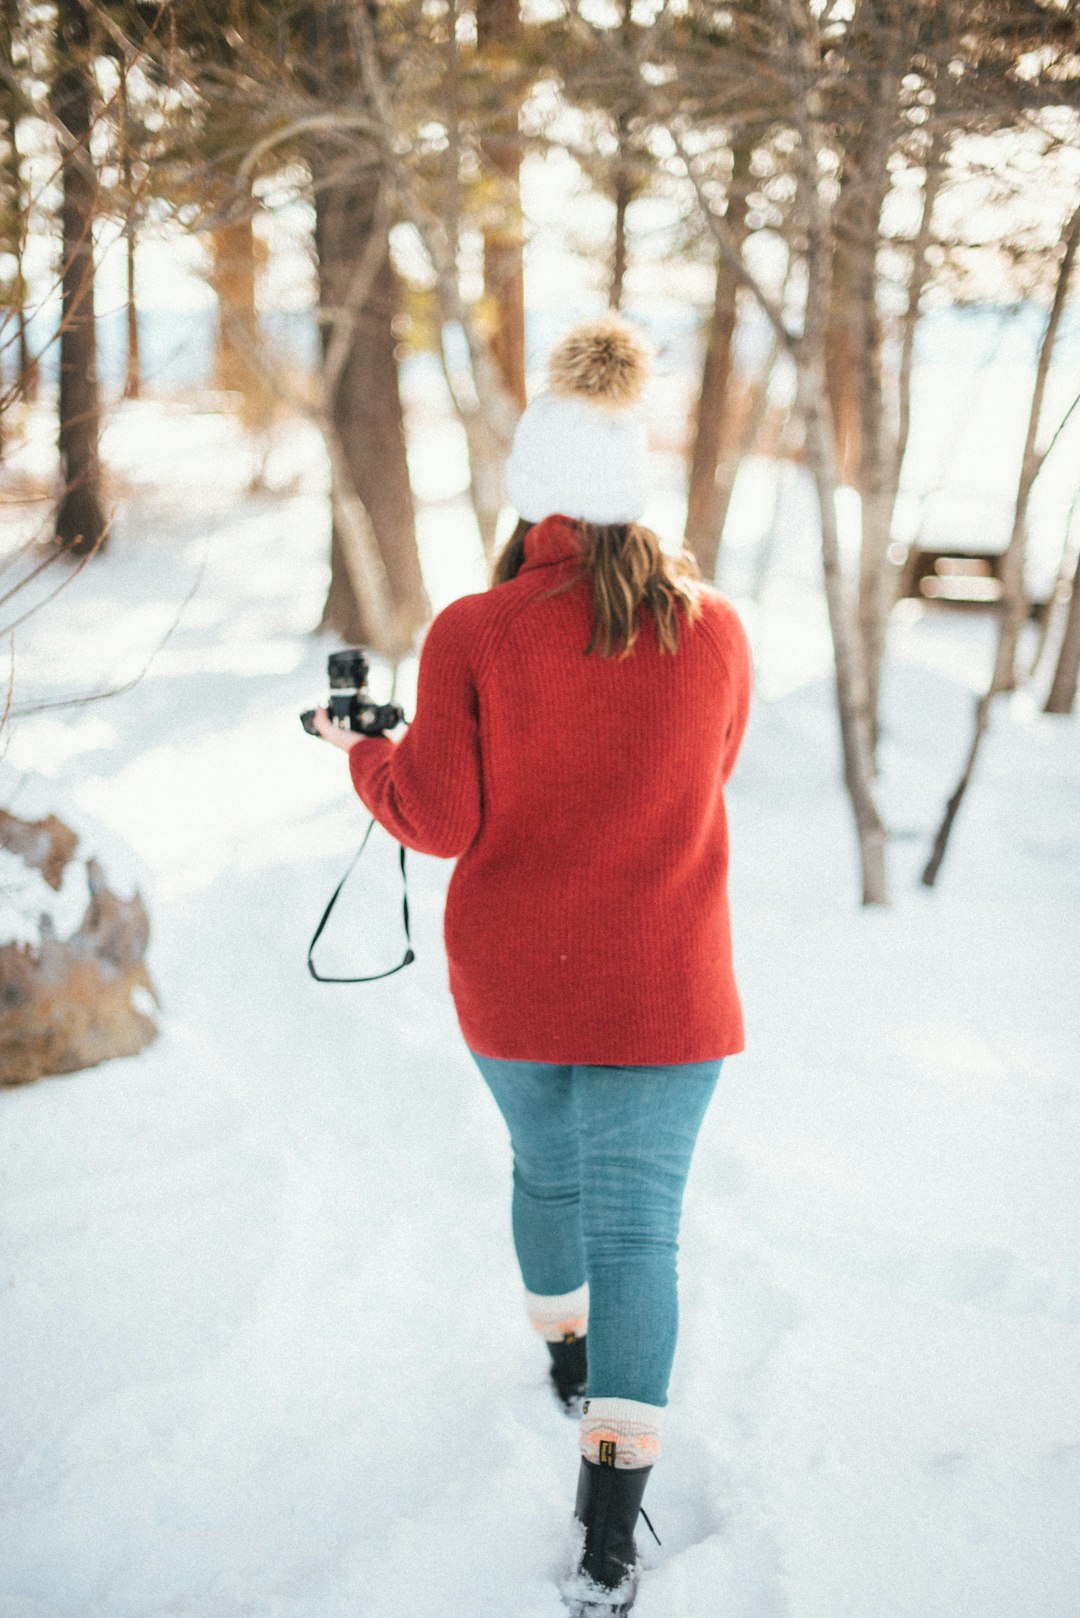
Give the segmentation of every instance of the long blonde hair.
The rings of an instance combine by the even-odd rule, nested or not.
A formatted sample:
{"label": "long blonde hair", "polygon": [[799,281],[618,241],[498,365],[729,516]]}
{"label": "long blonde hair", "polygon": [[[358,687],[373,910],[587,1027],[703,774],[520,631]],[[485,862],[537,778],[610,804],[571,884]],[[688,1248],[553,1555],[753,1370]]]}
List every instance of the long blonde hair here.
{"label": "long blonde hair", "polygon": [[[674,653],[678,646],[680,607],[692,621],[700,613],[698,566],[688,551],[668,557],[654,531],[636,523],[599,525],[580,521],[576,524],[580,537],[583,574],[592,578],[594,615],[592,634],[585,655],[598,651],[604,656],[631,654],[640,629],[638,609],[643,602],[653,615],[661,651]],[[525,538],[533,524],[521,519],[494,563],[493,586],[515,578],[525,558]]]}

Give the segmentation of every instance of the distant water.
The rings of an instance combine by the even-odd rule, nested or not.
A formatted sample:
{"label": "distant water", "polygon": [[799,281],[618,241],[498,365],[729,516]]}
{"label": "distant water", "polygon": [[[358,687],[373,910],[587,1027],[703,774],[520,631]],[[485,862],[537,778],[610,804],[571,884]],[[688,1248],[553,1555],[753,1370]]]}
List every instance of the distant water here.
{"label": "distant water", "polygon": [[[985,304],[931,311],[922,318],[917,337],[916,360],[919,365],[1031,364],[1046,313],[1034,304],[1007,306]],[[211,381],[217,326],[216,310],[209,307],[186,310],[147,308],[140,310],[139,326],[144,382],[156,392],[203,386]],[[702,318],[696,311],[630,309],[626,312],[648,329],[659,351],[659,369],[672,373],[692,369],[699,360]],[[314,366],[318,344],[316,322],[307,311],[281,311],[263,316],[263,330],[272,349],[285,363],[304,369]],[[577,319],[602,312],[600,302],[590,306],[533,310],[528,315],[527,344],[530,367],[539,367],[556,338]],[[98,319],[99,373],[107,390],[121,386],[125,369],[126,325],[124,311],[118,309]],[[763,315],[748,306],[738,327],[737,350],[740,363],[749,371],[760,366],[770,346],[770,332]],[[1058,362],[1080,363],[1080,310],[1067,315],[1059,340]],[[49,341],[55,327],[39,319],[30,326],[34,349],[44,349],[42,368],[47,378],[55,378],[56,346]],[[3,334],[0,367],[9,374],[13,357],[10,326]],[[449,343],[452,356],[460,341]]]}

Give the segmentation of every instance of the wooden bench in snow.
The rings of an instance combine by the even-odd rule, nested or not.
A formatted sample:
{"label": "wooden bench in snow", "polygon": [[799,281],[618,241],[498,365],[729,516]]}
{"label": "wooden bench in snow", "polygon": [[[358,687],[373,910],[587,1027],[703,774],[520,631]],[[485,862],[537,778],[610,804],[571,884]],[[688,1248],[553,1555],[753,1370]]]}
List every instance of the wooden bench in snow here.
{"label": "wooden bench in snow", "polygon": [[[1013,519],[1012,491],[995,486],[986,488],[938,489],[908,503],[909,539],[890,546],[890,558],[899,570],[898,596],[960,609],[996,608],[1002,599],[1002,568]],[[1042,562],[1029,570],[1038,583],[1031,616],[1038,618],[1045,608],[1045,592],[1048,582],[1044,551],[1035,541],[1046,537],[1041,531],[1031,536],[1029,563]]]}

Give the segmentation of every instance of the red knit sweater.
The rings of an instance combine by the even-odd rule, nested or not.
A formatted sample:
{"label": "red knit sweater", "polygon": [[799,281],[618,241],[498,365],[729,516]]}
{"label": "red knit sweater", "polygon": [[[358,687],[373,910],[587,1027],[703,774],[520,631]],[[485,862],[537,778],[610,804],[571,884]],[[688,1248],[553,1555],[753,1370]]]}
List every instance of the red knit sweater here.
{"label": "red knit sweater", "polygon": [[733,607],[713,589],[704,592],[702,615],[692,624],[681,614],[678,652],[661,653],[649,611],[642,609],[642,630],[630,657],[583,656],[592,624],[591,583],[582,576],[575,525],[555,515],[534,526],[525,540],[525,561],[515,580],[453,602],[431,624],[421,654],[416,718],[401,742],[375,737],[354,745],[349,755],[353,784],[370,811],[405,846],[458,860],[446,898],[445,933],[451,987],[465,1041],[483,1056],[563,1064],[648,1065],[712,1060],[742,1049],[744,1028],[732,967],[726,884],[728,845],[722,788],[735,762],[747,718],[751,678],[747,640]]}

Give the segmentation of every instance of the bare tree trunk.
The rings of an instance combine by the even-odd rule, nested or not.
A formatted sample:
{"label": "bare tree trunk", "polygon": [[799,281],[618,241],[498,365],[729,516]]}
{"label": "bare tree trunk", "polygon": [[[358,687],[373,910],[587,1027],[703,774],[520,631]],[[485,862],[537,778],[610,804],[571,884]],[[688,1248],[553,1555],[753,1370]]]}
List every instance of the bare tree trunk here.
{"label": "bare tree trunk", "polygon": [[1074,708],[1080,671],[1080,554],[1077,561],[1073,577],[1064,633],[1053,678],[1044,711],[1049,714],[1071,714]]}
{"label": "bare tree trunk", "polygon": [[896,489],[894,477],[895,447],[886,442],[881,324],[877,304],[877,254],[881,212],[889,186],[888,164],[898,83],[893,73],[885,73],[877,80],[862,150],[863,180],[852,216],[854,234],[852,303],[858,343],[859,469],[861,528],[858,618],[866,680],[871,752],[876,755],[880,726],[880,686],[885,654],[888,616],[893,602],[895,580],[887,556]]}
{"label": "bare tree trunk", "polygon": [[92,121],[88,14],[78,0],[58,0],[56,11],[56,68],[51,95],[53,111],[63,131],[61,226],[62,298],[59,361],[59,422],[58,441],[62,491],[55,519],[56,538],[72,554],[81,555],[101,545],[107,526],[101,509],[98,446],[100,416],[94,308],[93,218],[98,189],[89,150]]}
{"label": "bare tree trunk", "polygon": [[502,454],[508,453],[519,412],[513,398],[508,394],[488,346],[480,339],[476,322],[461,293],[453,232],[447,232],[446,222],[424,204],[399,151],[400,139],[392,101],[378,57],[372,7],[353,9],[348,14],[348,32],[357,47],[364,89],[376,127],[381,160],[403,213],[414,228],[431,264],[442,323],[459,325],[468,354],[471,385],[475,393],[475,407],[487,425]]}
{"label": "bare tree trunk", "polygon": [[139,330],[136,291],[136,209],[130,148],[128,136],[128,98],[126,60],[121,52],[119,59],[120,80],[118,94],[120,128],[119,135],[122,188],[125,209],[124,228],[126,271],[126,358],[123,397],[127,399],[139,399],[141,391],[141,372]]}
{"label": "bare tree trunk", "polygon": [[865,676],[851,608],[842,573],[835,505],[836,481],[825,401],[827,397],[823,362],[816,366],[811,362],[800,366],[799,390],[800,412],[805,423],[807,456],[817,493],[821,525],[823,575],[834,653],[835,679],[845,781],[856,824],[862,876],[862,902],[866,905],[888,903],[885,856],[886,835],[872,792],[873,767]]}
{"label": "bare tree trunk", "polygon": [[898,376],[898,414],[894,472],[894,498],[899,485],[910,434],[912,381],[914,364],[914,347],[919,318],[921,299],[929,274],[929,251],[932,241],[933,210],[944,178],[945,140],[936,130],[931,139],[927,158],[920,219],[912,248],[912,262],[908,280],[906,305],[901,324]]}
{"label": "bare tree trunk", "polygon": [[871,752],[876,751],[879,723],[879,693],[893,580],[888,561],[888,543],[895,497],[895,446],[887,442],[877,266],[881,213],[891,182],[889,158],[899,120],[899,75],[896,67],[905,42],[902,10],[894,0],[862,0],[853,11],[850,48],[857,54],[865,101],[864,117],[849,130],[844,152],[841,191],[833,212],[833,250],[826,360],[838,450],[846,481],[853,476],[860,494],[861,521],[858,626],[866,683]]}
{"label": "bare tree trunk", "polygon": [[611,309],[618,310],[622,308],[625,278],[628,264],[627,219],[628,208],[635,195],[631,177],[623,156],[625,142],[624,119],[619,118],[619,156],[616,161],[614,196],[614,221],[611,271],[608,302]]}
{"label": "bare tree trunk", "polygon": [[1066,619],[1071,600],[1075,561],[1071,538],[1074,518],[1080,506],[1080,485],[1074,493],[1065,521],[1062,552],[1053,587],[1047,594],[1044,608],[1040,615],[1035,648],[1026,671],[1026,683],[1034,680],[1038,674],[1053,637],[1056,619],[1060,617],[1059,606],[1064,606]]}
{"label": "bare tree trunk", "polygon": [[[631,122],[627,109],[621,108],[615,114],[616,152],[614,166],[614,222],[608,303],[610,308],[617,311],[622,309],[625,279],[628,265],[627,213],[637,189],[634,183],[630,140]],[[619,31],[622,49],[629,54],[632,49],[633,27],[633,0],[621,0],[621,26]]]}
{"label": "bare tree trunk", "polygon": [[135,268],[136,246],[136,232],[133,210],[129,206],[129,213],[124,225],[126,261],[126,359],[123,395],[124,399],[138,399],[141,395],[141,362]]}
{"label": "bare tree trunk", "polygon": [[1040,344],[1010,539],[1004,555],[1002,576],[1003,592],[996,653],[989,686],[977,702],[972,736],[965,764],[936,833],[931,853],[921,879],[924,885],[933,887],[945,856],[952,829],[973,775],[996,695],[1015,688],[1016,655],[1020,626],[1027,612],[1023,576],[1027,532],[1026,521],[1031,492],[1052,444],[1042,451],[1036,447],[1045,390],[1080,234],[1080,207],[1076,208],[1064,232],[1065,249],[1060,263],[1050,312]]}
{"label": "bare tree trunk", "polygon": [[1002,564],[1001,626],[992,685],[994,692],[1014,689],[1016,681],[1016,654],[1021,626],[1026,617],[1028,604],[1024,580],[1028,507],[1032,490],[1045,457],[1036,447],[1047,381],[1066,300],[1080,234],[1080,210],[1078,206],[1067,226],[1064,235],[1064,250],[1059,268],[1049,315],[1040,345],[1011,533]]}
{"label": "bare tree trunk", "polygon": [[792,45],[799,84],[794,106],[800,139],[796,151],[798,184],[807,217],[805,261],[807,290],[802,336],[796,336],[785,323],[782,307],[746,265],[724,217],[715,214],[692,159],[675,125],[668,130],[719,248],[739,281],[750,289],[778,339],[797,365],[798,407],[805,431],[807,456],[814,479],[821,519],[824,584],[834,651],[837,700],[845,782],[854,817],[858,842],[864,904],[887,904],[885,832],[873,796],[865,686],[858,641],[842,577],[835,505],[836,484],[835,453],[829,412],[825,362],[825,339],[830,247],[826,210],[818,191],[820,158],[817,122],[821,116],[821,96],[816,87],[820,57],[819,42],[808,40],[803,29],[816,30],[816,20],[789,0],[772,0],[772,8]]}
{"label": "bare tree trunk", "polygon": [[[732,351],[739,283],[726,257],[718,252],[713,305],[699,395],[689,477],[685,538],[706,578],[714,578],[722,531],[717,471],[731,396]],[[746,184],[751,148],[745,141],[734,148],[731,189],[725,217],[740,252],[745,238]]]}
{"label": "bare tree trunk", "polygon": [[798,182],[807,216],[805,265],[807,286],[803,332],[795,354],[798,371],[798,402],[806,433],[806,451],[817,494],[821,526],[823,577],[833,645],[836,688],[845,782],[856,825],[862,878],[862,900],[865,905],[887,903],[886,835],[872,791],[873,762],[865,667],[842,572],[835,502],[837,481],[826,374],[828,307],[832,237],[826,209],[818,189],[820,172],[819,123],[822,102],[816,84],[820,44],[808,34],[817,24],[790,0],[780,0],[805,89],[795,100],[799,139],[796,155]]}
{"label": "bare tree trunk", "polygon": [[483,544],[490,552],[501,502],[502,468],[520,411],[514,398],[509,394],[489,345],[482,339],[461,292],[452,207],[450,223],[425,205],[401,156],[393,104],[378,57],[377,41],[371,12],[358,7],[349,13],[348,28],[359,58],[363,88],[378,128],[378,148],[385,175],[403,212],[416,231],[431,264],[442,332],[449,325],[459,326],[468,355],[469,376],[465,388],[458,388],[446,358],[444,338],[440,345],[444,373],[469,444],[471,493]]}
{"label": "bare tree trunk", "polygon": [[853,268],[848,244],[839,242],[831,255],[828,326],[825,341],[825,374],[832,421],[832,433],[836,448],[836,474],[839,482],[848,486],[856,484],[860,450],[858,381],[859,363],[856,323],[853,307]]}
{"label": "bare tree trunk", "polygon": [[22,161],[16,140],[17,120],[14,112],[5,106],[4,135],[6,149],[5,162],[12,220],[12,228],[8,246],[15,261],[11,293],[16,324],[16,375],[15,393],[26,402],[35,399],[37,392],[37,367],[30,353],[28,337],[27,294],[24,265],[28,230],[28,203],[22,169]]}
{"label": "bare tree trunk", "polygon": [[[481,158],[499,178],[502,216],[498,225],[489,225],[484,232],[484,291],[493,319],[491,348],[506,390],[521,411],[526,406],[523,226],[520,193],[520,172],[523,152],[518,132],[519,107],[511,97],[501,114],[481,137]],[[519,0],[476,0],[477,43],[481,61],[487,48],[512,55],[519,42]],[[450,183],[456,187],[459,176],[453,175]]]}

